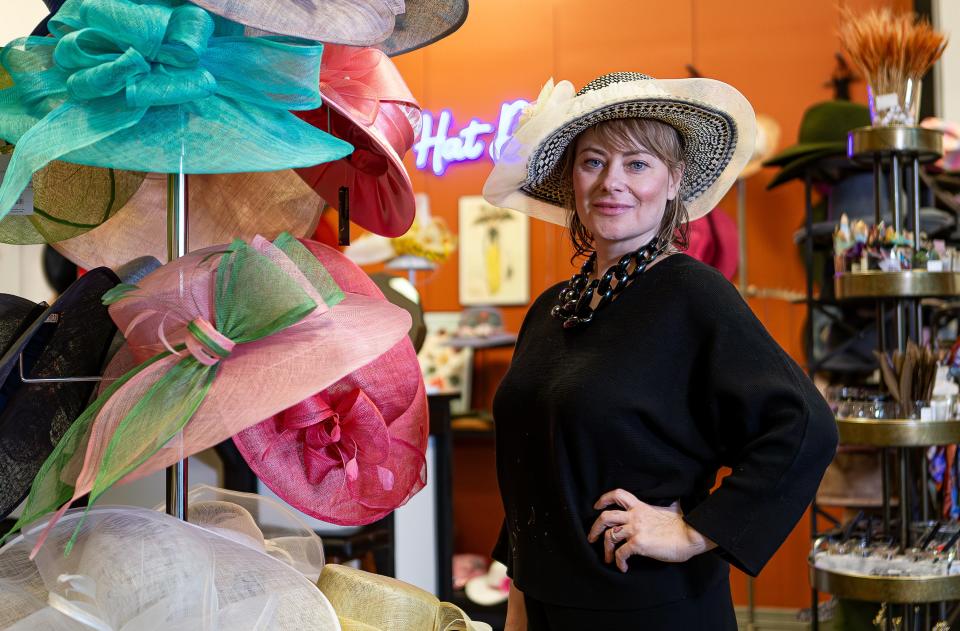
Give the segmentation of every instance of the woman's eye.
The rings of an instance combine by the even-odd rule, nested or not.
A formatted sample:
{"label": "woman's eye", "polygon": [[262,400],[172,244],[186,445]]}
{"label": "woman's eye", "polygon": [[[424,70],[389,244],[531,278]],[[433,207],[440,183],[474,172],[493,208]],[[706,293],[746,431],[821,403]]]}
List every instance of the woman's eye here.
{"label": "woman's eye", "polygon": [[637,171],[641,171],[648,168],[648,164],[642,161],[632,161],[629,166],[632,170]]}
{"label": "woman's eye", "polygon": [[588,158],[584,161],[584,165],[590,168],[598,168],[602,166],[602,162],[598,159],[594,158]]}

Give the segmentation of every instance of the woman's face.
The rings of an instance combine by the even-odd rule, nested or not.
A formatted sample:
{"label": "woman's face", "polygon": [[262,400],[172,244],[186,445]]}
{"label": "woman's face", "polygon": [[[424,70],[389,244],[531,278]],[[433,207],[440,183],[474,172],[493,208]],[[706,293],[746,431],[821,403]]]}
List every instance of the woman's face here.
{"label": "woman's face", "polygon": [[572,180],[577,213],[582,224],[593,235],[598,252],[608,257],[619,256],[640,247],[656,236],[668,202],[678,194],[680,174],[672,173],[666,164],[641,146],[625,151],[619,150],[607,143],[591,128],[579,135],[575,148]]}

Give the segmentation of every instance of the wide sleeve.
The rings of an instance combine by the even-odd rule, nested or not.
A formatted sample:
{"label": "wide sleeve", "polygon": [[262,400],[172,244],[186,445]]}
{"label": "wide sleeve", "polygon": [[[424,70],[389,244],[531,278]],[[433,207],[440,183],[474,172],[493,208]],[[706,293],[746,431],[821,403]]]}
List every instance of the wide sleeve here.
{"label": "wide sleeve", "polygon": [[733,470],[711,494],[684,516],[688,524],[718,545],[717,553],[750,575],[757,575],[795,526],[814,497],[823,474],[835,454],[838,437],[832,412],[807,376],[775,342],[729,283],[721,278],[714,292],[702,297],[699,313],[706,314],[699,326],[707,332],[702,338],[694,385],[706,431],[717,449],[719,463]]}
{"label": "wide sleeve", "polygon": [[507,528],[506,520],[504,520],[501,526],[497,541],[492,551],[491,556],[494,560],[498,561],[506,566],[508,570],[508,575],[512,576],[512,556],[510,553],[509,536]]}

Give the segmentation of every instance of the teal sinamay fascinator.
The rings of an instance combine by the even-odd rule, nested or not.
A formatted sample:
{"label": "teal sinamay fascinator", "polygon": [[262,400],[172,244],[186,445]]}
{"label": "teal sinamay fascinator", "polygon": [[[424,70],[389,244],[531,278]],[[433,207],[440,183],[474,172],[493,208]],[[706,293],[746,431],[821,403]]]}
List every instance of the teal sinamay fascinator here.
{"label": "teal sinamay fascinator", "polygon": [[242,25],[216,17],[199,7],[181,0],[67,0],[48,25],[52,37],[18,38],[0,53],[0,63],[13,79],[13,86],[0,92],[0,138],[17,145],[0,189],[0,219],[5,215],[29,181],[32,173],[54,160],[134,171],[205,173],[267,171],[310,166],[347,156],[352,146],[296,118],[289,110],[313,110],[322,104],[318,89],[322,44],[285,37],[244,37]]}

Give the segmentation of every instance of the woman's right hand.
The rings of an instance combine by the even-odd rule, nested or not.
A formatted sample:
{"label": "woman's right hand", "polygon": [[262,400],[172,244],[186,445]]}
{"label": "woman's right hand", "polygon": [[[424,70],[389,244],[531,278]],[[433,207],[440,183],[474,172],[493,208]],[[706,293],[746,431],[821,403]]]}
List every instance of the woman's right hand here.
{"label": "woman's right hand", "polygon": [[524,597],[522,593],[511,580],[508,601],[506,620],[504,631],[527,631],[527,620]]}

